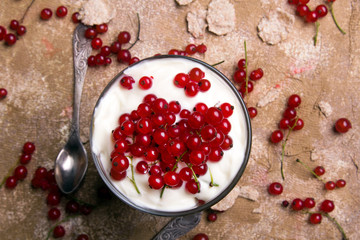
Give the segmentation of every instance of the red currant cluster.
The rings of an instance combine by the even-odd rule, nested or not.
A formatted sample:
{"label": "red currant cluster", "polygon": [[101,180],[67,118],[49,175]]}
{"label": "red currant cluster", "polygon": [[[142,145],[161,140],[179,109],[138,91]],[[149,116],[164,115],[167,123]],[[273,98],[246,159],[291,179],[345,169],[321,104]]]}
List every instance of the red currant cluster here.
{"label": "red currant cluster", "polygon": [[19,38],[17,37],[23,36],[26,32],[26,27],[20,24],[18,20],[11,20],[10,25],[10,30],[12,30],[16,32],[17,36],[13,33],[8,33],[5,27],[1,26],[0,27],[0,41],[4,40],[5,44],[6,44],[9,46],[10,46],[14,45]]}
{"label": "red currant cluster", "polygon": [[341,118],[337,120],[335,124],[335,130],[339,133],[345,133],[352,128],[351,122],[346,118]]}
{"label": "red currant cluster", "polygon": [[179,88],[183,88],[185,90],[185,94],[189,97],[193,97],[196,96],[199,91],[201,92],[205,92],[209,90],[211,86],[211,85],[210,81],[204,78],[205,74],[201,69],[197,68],[194,68],[190,70],[188,74],[184,73],[180,73],[175,76],[173,82],[175,86]]}
{"label": "red currant cluster", "polygon": [[337,180],[336,183],[332,181],[329,181],[325,182],[322,178],[319,177],[325,174],[325,168],[321,166],[318,166],[312,170],[311,170],[309,166],[308,166],[300,160],[298,158],[296,161],[300,163],[312,173],[316,178],[324,183],[324,188],[327,190],[334,190],[337,186],[337,188],[341,188],[345,187],[346,183],[346,181],[342,179]]}
{"label": "red currant cluster", "polygon": [[[40,18],[43,20],[49,20],[52,16],[53,13],[51,9],[47,8],[44,8],[40,13]],[[56,9],[56,13],[57,17],[62,18],[63,18],[67,15],[68,11],[66,7],[64,6],[60,6]],[[77,14],[76,16],[78,16]],[[73,17],[72,19],[74,19]]]}
{"label": "red currant cluster", "polygon": [[239,91],[242,97],[245,96],[246,92],[246,83],[247,85],[247,93],[248,93],[252,92],[254,87],[253,82],[254,81],[256,81],[260,80],[263,76],[263,70],[260,68],[257,69],[252,71],[249,76],[249,79],[253,81],[247,81],[246,81],[248,76],[247,75],[247,68],[246,64],[247,64],[245,59],[240,59],[238,62],[237,66],[238,68],[235,72],[233,76],[234,82],[241,85],[240,86]]}
{"label": "red currant cluster", "polygon": [[5,88],[0,88],[0,100],[5,98],[6,97],[8,92],[7,91]]}
{"label": "red currant cluster", "polygon": [[118,34],[117,40],[112,43],[111,46],[103,46],[103,43],[101,39],[98,35],[107,32],[108,28],[108,24],[103,24],[88,28],[85,32],[85,37],[92,40],[91,45],[94,50],[100,50],[99,54],[89,56],[88,61],[88,66],[91,67],[104,65],[108,65],[112,63],[112,59],[109,56],[113,54],[117,55],[117,60],[121,63],[125,63],[130,65],[134,63],[139,61],[139,58],[135,57],[131,57],[131,52],[127,49],[122,49],[122,45],[130,43],[131,36],[129,32],[123,31]]}
{"label": "red currant cluster", "polygon": [[[135,157],[144,159],[137,163],[136,169],[139,174],[149,174],[149,186],[153,189],[160,189],[165,187],[178,188],[186,181],[185,187],[189,193],[195,194],[200,191],[200,184],[196,178],[205,174],[208,170],[207,161],[216,162],[221,160],[225,150],[232,148],[232,139],[228,134],[231,129],[231,125],[227,118],[232,115],[233,108],[229,103],[224,103],[219,107],[209,107],[203,103],[197,103],[193,112],[182,108],[178,101],[167,102],[164,98],[158,98],[153,94],[149,94],[144,97],[143,102],[139,104],[138,108],[130,113],[124,113],[119,118],[119,126],[113,130],[114,148],[111,154],[112,167],[110,176],[115,180],[125,179],[130,164],[128,159]],[[180,120],[175,124],[177,114],[179,114]]]}
{"label": "red currant cluster", "polygon": [[35,151],[35,147],[34,143],[30,142],[27,142],[23,145],[22,154],[20,158],[20,164],[22,165],[18,165],[14,170],[13,175],[6,178],[6,180],[5,184],[6,188],[11,189],[15,188],[17,185],[18,181],[24,180],[26,177],[28,172],[26,167],[23,165],[25,165],[30,162],[32,155]]}
{"label": "red currant cluster", "polygon": [[[49,207],[47,215],[48,219],[53,221],[59,219],[61,215],[61,210],[57,207],[60,203],[63,196],[61,192],[56,183],[55,178],[54,169],[47,170],[46,168],[42,167],[38,167],[35,172],[31,181],[32,188],[39,188],[44,191],[48,191],[48,194],[46,198],[46,202]],[[67,214],[79,214],[88,215],[92,212],[92,207],[88,204],[79,204],[76,200],[70,199],[66,204],[65,210]],[[65,229],[62,225],[58,225],[52,230],[54,238],[59,238],[65,236]],[[88,239],[87,235],[83,234],[78,236],[78,239]]]}
{"label": "red currant cluster", "polygon": [[[318,19],[326,16],[328,12],[328,8],[324,5],[322,4],[317,6],[315,10],[311,11],[307,4],[311,0],[288,0],[288,3],[292,5],[296,5],[297,7],[297,9],[296,10],[298,15],[305,18],[306,22],[310,22],[313,23],[317,21]],[[330,2],[334,2],[332,1],[327,1]]]}
{"label": "red currant cluster", "polygon": [[276,143],[278,143],[283,140],[284,135],[283,134],[282,130],[291,129],[292,130],[301,130],[304,126],[304,122],[301,118],[297,118],[297,113],[295,108],[297,108],[301,103],[301,99],[299,95],[295,94],[294,94],[289,97],[288,102],[288,106],[283,113],[283,117],[280,121],[279,123],[279,127],[281,130],[276,130],[272,133],[270,138],[271,142]]}
{"label": "red currant cluster", "polygon": [[[144,76],[140,78],[138,82],[139,86],[139,88],[143,90],[147,90],[151,88],[152,86],[152,82],[153,78],[152,76],[148,77],[149,76]],[[120,85],[124,88],[130,90],[134,87],[132,86],[135,82],[136,81],[132,78],[134,77],[128,76],[127,75],[123,77],[122,78],[120,81]]]}
{"label": "red currant cluster", "polygon": [[172,49],[167,53],[170,55],[178,55],[185,56],[192,55],[196,53],[200,53],[202,54],[206,52],[207,50],[207,48],[205,44],[201,44],[196,46],[195,44],[188,44],[183,52],[183,50]]}

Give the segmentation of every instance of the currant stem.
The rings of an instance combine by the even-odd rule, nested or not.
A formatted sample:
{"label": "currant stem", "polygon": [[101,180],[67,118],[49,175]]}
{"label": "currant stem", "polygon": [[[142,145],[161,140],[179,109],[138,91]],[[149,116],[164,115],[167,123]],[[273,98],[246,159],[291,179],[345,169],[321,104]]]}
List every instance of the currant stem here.
{"label": "currant stem", "polygon": [[343,229],[339,223],[338,223],[336,219],[332,217],[327,213],[323,213],[323,215],[327,217],[329,219],[334,223],[335,223],[337,227],[341,233],[342,235],[342,239],[344,240],[348,240],[348,239]]}
{"label": "currant stem", "polygon": [[22,23],[23,23],[23,21],[26,15],[30,8],[33,4],[35,1],[36,0],[32,0],[32,1],[29,5],[25,11],[24,15],[22,17],[19,22]]}
{"label": "currant stem", "polygon": [[318,22],[315,23],[316,31],[316,32],[313,38],[314,42],[314,46],[316,46],[317,42],[317,40],[319,29],[320,23]]}
{"label": "currant stem", "polygon": [[214,67],[221,64],[225,62],[225,60],[223,60],[219,62],[211,65],[213,67]]}
{"label": "currant stem", "polygon": [[297,124],[298,116],[295,120],[295,121],[294,125],[290,127],[286,137],[282,145],[281,163],[281,175],[283,180],[285,180],[284,174],[283,171],[283,163],[285,152],[286,142],[287,144],[288,138],[293,129],[296,125]]}
{"label": "currant stem", "polygon": [[194,179],[197,185],[199,192],[200,190],[200,185],[196,175],[193,169],[191,164],[187,164],[187,165],[191,170],[193,174]]}
{"label": "currant stem", "polygon": [[217,187],[220,185],[215,183],[214,183],[212,174],[210,168],[209,169],[209,170],[211,181],[209,185],[211,186],[209,187],[213,187],[213,186]]}
{"label": "currant stem", "polygon": [[311,172],[317,179],[321,181],[325,184],[326,182],[317,175],[309,166],[304,163],[299,159],[296,159],[296,162],[299,162],[301,164]]}
{"label": "currant stem", "polygon": [[333,8],[333,3],[334,2],[330,3],[330,12],[334,22],[336,26],[339,30],[341,33],[345,35],[346,33],[339,25],[335,17],[334,11]]}
{"label": "currant stem", "polygon": [[134,172],[133,162],[133,158],[131,157],[129,157],[131,160],[130,164],[131,168],[132,178],[130,178],[128,177],[131,182],[132,182],[134,186],[136,191],[137,191],[138,194],[141,194],[139,190],[135,181]]}
{"label": "currant stem", "polygon": [[141,39],[139,38],[140,32],[140,20],[139,13],[137,13],[138,24],[138,28],[137,37],[135,41],[127,50],[130,50],[138,41],[139,40]]}
{"label": "currant stem", "polygon": [[245,70],[246,74],[245,81],[245,95],[249,94],[248,93],[248,76],[247,65],[248,61],[247,58],[247,54],[246,39],[244,42],[245,61]]}

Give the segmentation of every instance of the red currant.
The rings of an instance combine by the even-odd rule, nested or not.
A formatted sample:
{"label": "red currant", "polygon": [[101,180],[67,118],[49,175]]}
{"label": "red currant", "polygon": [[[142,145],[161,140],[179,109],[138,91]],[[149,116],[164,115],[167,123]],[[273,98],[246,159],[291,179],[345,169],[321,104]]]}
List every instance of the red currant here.
{"label": "red currant", "polygon": [[306,21],[312,23],[316,22],[318,20],[318,16],[319,17],[317,12],[315,11],[310,11],[306,16]]}
{"label": "red currant", "polygon": [[322,166],[318,166],[313,170],[316,175],[321,176],[325,173],[325,170]]}
{"label": "red currant", "polygon": [[298,107],[301,103],[301,99],[299,95],[295,94],[294,94],[290,96],[288,100],[288,105],[289,107],[294,108]]}
{"label": "red currant", "polygon": [[188,82],[185,87],[184,90],[185,88],[185,94],[189,97],[194,97],[198,93],[200,89],[199,90],[199,85],[195,82]]}
{"label": "red currant", "polygon": [[115,170],[116,169],[111,168],[110,173],[111,177],[115,180],[119,181],[125,178],[127,174],[127,172],[125,171],[120,172]]}
{"label": "red currant", "polygon": [[93,49],[100,49],[102,46],[102,41],[101,39],[96,37],[97,38],[95,38],[91,41],[91,45]]}
{"label": "red currant", "polygon": [[336,185],[333,181],[329,181],[325,183],[325,189],[327,190],[331,190],[335,189]]}
{"label": "red currant", "polygon": [[125,63],[129,63],[131,58],[131,52],[130,54],[129,50],[125,49],[120,49],[122,50],[119,50],[117,57],[118,62],[123,63],[121,62]]}
{"label": "red currant", "polygon": [[198,184],[200,185],[199,181],[198,183],[194,181],[196,180],[192,179],[190,181],[186,182],[185,186],[186,190],[190,193],[195,194],[199,192],[199,189]]}
{"label": "red currant", "polygon": [[32,157],[31,154],[25,154],[23,153],[20,158],[20,163],[24,165],[28,164],[31,160]]}
{"label": "red currant", "polygon": [[178,173],[177,173],[173,171],[168,171],[170,172],[165,173],[163,179],[164,177],[164,183],[169,186],[173,187],[177,185],[178,185],[181,180]]}
{"label": "red currant", "polygon": [[110,48],[111,48],[111,52],[114,53],[118,53],[121,49],[121,43],[120,43],[116,41],[116,42],[113,43]]}
{"label": "red currant", "polygon": [[212,212],[208,214],[207,217],[208,221],[213,222],[215,222],[217,219],[217,214],[214,212]]}
{"label": "red currant", "polygon": [[241,82],[245,81],[246,77],[246,73],[245,69],[240,69],[235,72],[233,77],[235,82],[238,83],[243,83]]}
{"label": "red currant", "polygon": [[89,240],[89,239],[88,235],[84,234],[79,234],[81,235],[77,235],[79,236],[75,239],[78,240]]}
{"label": "red currant", "polygon": [[199,233],[195,235],[192,239],[193,240],[209,240],[209,237],[204,233]]}
{"label": "red currant", "polygon": [[299,16],[303,17],[307,15],[308,13],[309,15],[310,10],[308,6],[305,4],[299,4],[297,7],[297,12],[299,15]]}
{"label": "red currant", "polygon": [[246,65],[246,60],[245,59],[241,59],[239,60],[237,65],[239,69],[245,69]]}
{"label": "red currant", "polygon": [[310,216],[309,220],[311,224],[317,224],[321,223],[322,217],[323,216],[319,213],[312,213]]}
{"label": "red currant", "polygon": [[132,89],[132,84],[136,82],[135,81],[131,76],[124,76],[120,81],[120,85],[129,90]]}
{"label": "red currant", "polygon": [[318,5],[315,10],[317,13],[319,18],[321,18],[327,15],[328,11],[327,7],[326,6],[322,4],[323,5]]}
{"label": "red currant", "polygon": [[139,172],[141,174],[146,174],[148,171],[149,167],[147,163],[148,162],[142,161],[141,161],[137,163],[136,168],[137,172]]}
{"label": "red currant", "polygon": [[303,209],[304,207],[304,203],[301,199],[297,198],[293,200],[292,203],[292,209],[296,211],[299,211]]}
{"label": "red currant", "polygon": [[6,34],[4,40],[7,45],[10,46],[14,45],[16,43],[17,39],[15,35],[16,34],[11,33],[7,33],[9,34]]}
{"label": "red currant", "polygon": [[6,34],[7,34],[6,28],[5,28],[2,26],[0,26],[0,41],[4,39]]}
{"label": "red currant", "polygon": [[66,16],[68,11],[67,12],[67,8],[64,6],[59,6],[56,11],[56,13],[57,17],[58,17],[62,18]]}
{"label": "red currant", "polygon": [[199,85],[199,89],[201,92],[205,92],[207,91],[211,88],[211,84],[209,80],[205,79],[201,79],[198,84]]}
{"label": "red currant", "polygon": [[297,114],[295,109],[291,107],[289,107],[286,109],[285,110],[283,114],[283,117],[289,119],[294,119],[296,117],[296,113]]}
{"label": "red currant", "polygon": [[152,84],[152,78],[145,76],[141,78],[140,77],[139,84],[140,88],[144,90],[147,90],[151,88]]}
{"label": "red currant", "polygon": [[229,103],[224,103],[220,105],[220,108],[224,117],[226,118],[230,117],[233,113],[233,111],[234,107]]}
{"label": "red currant", "polygon": [[132,57],[129,62],[129,65],[131,65],[135,63],[140,61],[141,60],[137,57]]}
{"label": "red currant", "polygon": [[159,189],[163,187],[164,185],[164,181],[163,177],[162,177],[158,175],[151,175],[148,180],[149,186],[153,189]]}
{"label": "red currant", "polygon": [[197,68],[194,68],[190,70],[189,75],[191,80],[197,82],[198,82],[202,79],[204,78],[205,74],[201,69]]}
{"label": "red currant", "polygon": [[186,46],[185,50],[188,55],[192,55],[196,53],[197,52],[196,45],[194,44],[190,44]]}
{"label": "red currant", "polygon": [[283,188],[282,184],[281,184],[277,182],[273,182],[275,183],[271,183],[268,188],[268,190],[269,194],[274,195],[279,195],[283,192]]}
{"label": "red currant", "polygon": [[50,192],[47,197],[47,204],[51,206],[55,206],[59,204],[61,199],[61,197],[59,193],[51,192]]}
{"label": "red currant", "polygon": [[216,125],[220,123],[223,120],[224,116],[222,112],[222,111],[215,107],[210,107],[207,112],[205,116],[207,123],[211,124],[212,125]]}
{"label": "red currant", "polygon": [[65,234],[65,230],[63,226],[59,225],[55,227],[53,231],[53,237],[55,238],[59,238],[64,236]]}
{"label": "red currant", "polygon": [[2,99],[6,97],[7,95],[7,90],[4,88],[0,88],[0,99]]}
{"label": "red currant", "polygon": [[342,179],[340,179],[336,181],[336,185],[338,188],[342,188],[345,187],[346,183],[346,181]]}
{"label": "red currant", "polygon": [[17,184],[17,180],[15,176],[11,176],[7,178],[5,184],[6,188],[11,189],[15,188]]}
{"label": "red currant", "polygon": [[255,118],[257,115],[257,109],[254,107],[249,107],[248,110],[250,118]]}
{"label": "red currant", "polygon": [[315,203],[316,204],[314,199],[312,198],[306,198],[304,201],[304,207],[309,209],[315,207]]}
{"label": "red currant", "polygon": [[129,161],[127,157],[123,155],[120,155],[116,157],[112,160],[112,167],[115,171],[122,172],[126,170],[129,166]]}
{"label": "red currant", "polygon": [[281,130],[275,130],[271,135],[271,142],[276,143],[280,143],[278,142],[282,141],[283,137],[283,134]]}
{"label": "red currant", "polygon": [[328,213],[333,211],[335,207],[334,203],[332,202],[334,201],[328,200],[324,200],[321,204],[320,209],[321,211],[326,212]]}
{"label": "red currant", "polygon": [[72,15],[72,19],[73,23],[79,23],[80,22],[79,17],[80,13],[79,15],[79,12],[74,12]]}
{"label": "red currant", "polygon": [[206,45],[202,44],[198,45],[196,48],[197,52],[201,53],[205,53],[207,50],[207,49]]}
{"label": "red currant", "polygon": [[250,79],[255,81],[260,80],[263,76],[263,70],[260,68],[257,69],[251,72],[249,77]]}
{"label": "red currant", "polygon": [[51,9],[47,8],[45,8],[41,11],[40,15],[41,19],[46,20],[50,19],[52,15],[52,13]]}
{"label": "red currant", "polygon": [[71,200],[67,202],[65,209],[67,213],[73,214],[78,212],[80,207],[79,203],[75,202],[77,201]]}
{"label": "red currant", "polygon": [[16,20],[11,20],[10,25],[10,29],[11,29],[16,31],[19,25],[19,22]]}
{"label": "red currant", "polygon": [[131,38],[131,37],[130,33],[126,31],[123,31],[119,33],[118,38],[118,42],[122,44],[125,44],[129,42]]}
{"label": "red currant", "polygon": [[102,23],[104,24],[96,25],[96,32],[102,34],[100,33],[104,33],[108,31],[108,25],[106,23]]}
{"label": "red currant", "polygon": [[49,208],[48,215],[48,219],[52,220],[56,220],[60,218],[61,214],[60,210],[58,208],[54,207],[50,209]]}
{"label": "red currant", "polygon": [[28,154],[33,154],[36,148],[34,143],[30,142],[26,142],[23,146],[23,153]]}
{"label": "red currant", "polygon": [[335,128],[337,132],[341,133],[345,133],[351,128],[352,128],[351,122],[347,119],[345,118],[341,118],[337,120],[335,124]]}
{"label": "red currant", "polygon": [[26,178],[28,172],[26,167],[21,165],[19,166],[17,166],[14,171],[14,177],[18,180],[22,180]]}
{"label": "red currant", "polygon": [[289,5],[290,4],[295,5],[299,4],[299,0],[288,0]]}
{"label": "red currant", "polygon": [[285,130],[290,128],[291,127],[290,123],[291,123],[289,119],[285,118],[284,118],[282,119],[281,119],[279,123],[279,127],[280,129],[284,129]]}
{"label": "red currant", "polygon": [[293,130],[298,131],[296,130],[301,130],[304,126],[304,121],[300,118],[299,117],[296,121],[296,122],[295,124],[295,119],[290,122],[290,125],[291,127],[294,126],[293,129]]}
{"label": "red currant", "polygon": [[17,28],[17,30],[16,31],[18,36],[21,36],[25,34],[26,32],[27,31],[25,26],[21,25]]}

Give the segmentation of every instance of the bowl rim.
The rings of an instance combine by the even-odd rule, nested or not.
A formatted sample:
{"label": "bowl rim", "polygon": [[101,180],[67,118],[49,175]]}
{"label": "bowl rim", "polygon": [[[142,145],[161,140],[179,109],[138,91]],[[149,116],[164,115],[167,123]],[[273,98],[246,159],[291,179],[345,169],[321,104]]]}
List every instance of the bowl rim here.
{"label": "bowl rim", "polygon": [[[90,150],[98,173],[109,189],[121,200],[130,206],[140,211],[154,215],[168,217],[177,217],[192,214],[209,208],[225,197],[236,185],[240,179],[247,165],[250,155],[252,140],[252,131],[250,118],[244,101],[236,88],[230,80],[222,73],[220,71],[209,64],[201,60],[185,56],[175,55],[159,55],[143,59],[125,68],[116,75],[106,86],[98,98],[91,116],[90,135]],[[243,162],[239,170],[231,182],[221,193],[211,200],[202,205],[187,210],[175,211],[164,211],[143,207],[135,204],[123,194],[113,185],[104,172],[97,155],[93,151],[93,139],[94,117],[95,111],[103,97],[114,83],[127,69],[145,61],[160,59],[167,59],[170,58],[176,58],[189,60],[202,65],[220,77],[234,93],[241,105],[245,118],[247,134],[247,142]]]}

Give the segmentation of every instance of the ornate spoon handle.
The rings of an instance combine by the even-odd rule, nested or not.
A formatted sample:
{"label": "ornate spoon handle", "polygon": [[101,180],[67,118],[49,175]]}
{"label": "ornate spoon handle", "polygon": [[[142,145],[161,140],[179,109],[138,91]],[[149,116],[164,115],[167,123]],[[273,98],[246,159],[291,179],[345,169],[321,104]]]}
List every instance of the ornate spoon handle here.
{"label": "ornate spoon handle", "polygon": [[73,115],[72,119],[71,132],[76,131],[74,132],[79,132],[79,115],[80,105],[82,90],[87,69],[87,59],[91,53],[90,40],[86,39],[84,35],[87,26],[80,23],[77,27],[74,32],[73,41],[73,47],[74,69],[74,88],[73,111]]}
{"label": "ornate spoon handle", "polygon": [[195,227],[197,226],[201,219],[201,217],[202,212],[197,213],[181,217],[177,217],[173,219],[152,239],[155,240],[174,240],[184,235]]}

